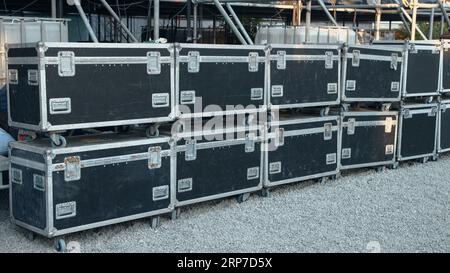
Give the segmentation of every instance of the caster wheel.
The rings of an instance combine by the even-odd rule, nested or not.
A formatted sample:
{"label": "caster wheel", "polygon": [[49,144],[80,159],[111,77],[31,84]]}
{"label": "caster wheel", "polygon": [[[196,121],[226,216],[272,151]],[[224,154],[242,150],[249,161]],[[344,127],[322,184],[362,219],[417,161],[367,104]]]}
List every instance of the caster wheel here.
{"label": "caster wheel", "polygon": [[333,182],[334,181],[338,180],[341,176],[341,174],[339,173],[336,174],[331,176],[330,178]]}
{"label": "caster wheel", "polygon": [[386,166],[379,166],[381,167],[376,167],[375,171],[376,169],[376,172],[384,172],[386,168],[384,167]]}
{"label": "caster wheel", "polygon": [[177,208],[172,211],[170,216],[171,220],[175,220],[179,218],[181,213],[181,209],[179,208]]}
{"label": "caster wheel", "polygon": [[159,131],[158,126],[153,125],[149,127],[146,130],[146,135],[148,138],[153,137],[158,137],[159,135]]}
{"label": "caster wheel", "polygon": [[243,193],[245,194],[241,194],[237,196],[237,202],[240,203],[246,202],[249,198],[250,197],[250,193]]}
{"label": "caster wheel", "polygon": [[264,189],[262,189],[259,193],[260,196],[262,197],[266,197],[266,198],[270,196],[270,190],[266,188]]}
{"label": "caster wheel", "polygon": [[28,240],[32,241],[36,238],[36,234],[32,232],[27,232],[26,236]]}
{"label": "caster wheel", "polygon": [[434,155],[429,159],[432,161],[437,161],[438,159],[438,155]]}
{"label": "caster wheel", "polygon": [[429,158],[427,157],[425,157],[421,159],[420,162],[423,163],[423,164],[428,162]]}
{"label": "caster wheel", "polygon": [[389,169],[397,169],[399,165],[398,163],[395,163],[391,165],[390,164]]}
{"label": "caster wheel", "polygon": [[315,179],[315,182],[320,183],[325,183],[326,181],[326,177],[323,177]]}
{"label": "caster wheel", "polygon": [[328,116],[329,114],[330,109],[329,107],[325,107],[324,109],[323,107],[320,111],[320,115],[321,117]]}
{"label": "caster wheel", "polygon": [[66,243],[64,239],[56,239],[55,242],[54,246],[56,251],[59,252],[63,253],[66,252]]}
{"label": "caster wheel", "polygon": [[65,138],[66,137],[64,137],[60,135],[56,136],[52,138],[51,139],[51,143],[53,147],[62,147],[60,148],[66,147],[67,142]]}
{"label": "caster wheel", "polygon": [[161,224],[160,217],[154,217],[152,218],[151,219],[151,228],[153,229],[157,229]]}

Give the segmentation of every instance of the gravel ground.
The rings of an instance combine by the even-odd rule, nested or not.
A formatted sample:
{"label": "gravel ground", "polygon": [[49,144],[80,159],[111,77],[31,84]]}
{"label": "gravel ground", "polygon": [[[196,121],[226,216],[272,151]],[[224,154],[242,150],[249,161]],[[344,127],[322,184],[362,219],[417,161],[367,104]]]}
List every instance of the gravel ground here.
{"label": "gravel ground", "polygon": [[[205,203],[184,208],[180,217],[175,221],[163,219],[161,227],[156,230],[151,229],[148,220],[141,220],[79,233],[67,236],[66,240],[74,251],[89,252],[380,252],[450,252],[450,156],[445,156],[437,161],[424,164],[414,163],[404,163],[396,170],[388,170],[378,173],[372,170],[361,170],[345,173],[338,181],[321,183],[305,183],[283,186],[273,190],[267,199],[253,195],[247,202],[239,204],[233,199]],[[9,222],[6,191],[0,195],[0,252],[54,252],[51,240],[37,238],[32,241],[24,236],[24,232]]]}

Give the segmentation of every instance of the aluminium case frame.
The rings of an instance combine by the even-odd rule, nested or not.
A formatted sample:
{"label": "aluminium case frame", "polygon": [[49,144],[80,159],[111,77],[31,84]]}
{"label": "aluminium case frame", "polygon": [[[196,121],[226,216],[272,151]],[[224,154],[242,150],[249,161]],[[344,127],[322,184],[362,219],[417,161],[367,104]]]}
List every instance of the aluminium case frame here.
{"label": "aluminium case frame", "polygon": [[[174,207],[180,207],[192,204],[235,196],[242,194],[257,192],[257,191],[262,190],[264,182],[263,180],[264,166],[264,133],[260,131],[264,128],[258,124],[254,126],[244,127],[238,127],[223,129],[219,131],[205,131],[186,133],[177,133],[172,136],[175,144],[174,153],[174,162],[172,167],[173,187],[173,201]],[[179,154],[186,153],[187,149],[187,144],[179,144],[180,140],[188,138],[195,138],[207,136],[220,135],[232,133],[240,133],[244,132],[247,136],[248,131],[257,132],[253,139],[241,138],[228,140],[210,141],[206,140],[203,142],[194,144],[195,146],[195,150],[206,149],[213,149],[226,146],[243,145],[242,149],[246,148],[248,140],[252,141],[254,146],[259,145],[260,147],[259,167],[258,174],[259,178],[257,186],[211,195],[207,195],[202,197],[179,201],[177,200],[178,186],[178,178],[177,159]],[[213,177],[212,177],[210,182],[214,182]]]}
{"label": "aluminium case frame", "polygon": [[[333,133],[336,132],[336,163],[335,161],[336,167],[333,171],[317,173],[309,175],[274,181],[270,181],[269,176],[270,169],[269,154],[269,143],[270,139],[276,140],[276,132],[270,132],[266,129],[264,147],[264,187],[272,187],[290,183],[294,183],[318,178],[331,176],[339,174],[339,163],[340,159],[341,143],[340,139],[341,135],[340,130],[340,124],[341,120],[339,115],[329,115],[331,116],[318,117],[298,118],[276,121],[274,123],[279,126],[303,124],[313,123],[317,122],[336,121],[336,125],[331,127],[331,136],[330,140],[333,140]],[[303,136],[311,134],[325,134],[325,129],[323,126],[319,128],[318,127],[306,129],[283,131],[283,135],[284,139],[288,137]],[[303,151],[297,151],[300,153]]]}
{"label": "aluminium case frame", "polygon": [[[399,113],[398,120],[399,120],[398,127],[397,161],[404,161],[431,156],[436,156],[437,152],[437,142],[438,142],[437,138],[439,123],[439,105],[436,103],[432,103],[428,104],[412,104],[410,105],[406,104],[401,106]],[[410,116],[409,118],[414,118],[412,117],[416,114],[432,113],[436,108],[435,116],[436,122],[435,120],[434,142],[434,146],[433,151],[429,153],[419,154],[416,155],[403,157],[402,154],[402,144],[403,126],[405,115],[404,110],[407,109]]]}
{"label": "aluminium case frame", "polygon": [[[7,58],[7,63],[13,65],[38,65],[39,111],[40,122],[38,125],[12,121],[10,110],[8,110],[8,122],[10,126],[40,132],[63,131],[67,130],[126,125],[155,123],[172,121],[176,118],[175,111],[175,100],[174,95],[175,85],[174,81],[175,77],[175,65],[173,44],[113,44],[103,43],[99,44],[93,43],[71,43],[49,42],[38,42],[40,43],[22,44],[12,44],[6,45],[7,49],[12,48],[36,48],[38,57],[34,58],[23,57]],[[55,57],[45,57],[45,52],[47,47],[60,48],[85,48],[94,49],[98,48],[115,49],[119,48],[144,49],[152,50],[153,49],[166,49],[170,52],[170,57],[160,57],[161,64],[170,64],[170,89],[169,93],[170,99],[169,104],[170,110],[170,114],[166,117],[141,118],[112,121],[106,121],[79,123],[60,125],[53,125],[48,122],[49,111],[48,108],[48,101],[46,89],[46,76],[45,69],[48,64],[58,64],[58,61],[55,62]],[[143,56],[141,57],[81,57],[80,64],[118,65],[137,64],[148,64],[148,57]],[[9,107],[11,102],[9,86],[10,80],[10,73],[7,73],[7,102]],[[74,58],[76,63],[77,57]],[[105,60],[97,60],[102,58]]]}
{"label": "aluminium case frame", "polygon": [[[9,204],[11,221],[15,224],[31,231],[37,234],[50,238],[67,234],[120,223],[170,213],[173,211],[174,198],[173,175],[173,168],[175,163],[174,152],[174,147],[170,137],[158,137],[145,139],[112,143],[95,144],[79,147],[71,147],[52,149],[51,153],[48,148],[31,146],[23,142],[11,142],[9,151],[10,165],[15,164],[39,171],[44,172],[45,204],[45,223],[46,227],[42,229],[14,218],[13,209],[13,191],[11,186],[9,192]],[[55,219],[54,214],[56,207],[53,203],[53,172],[58,172],[64,163],[52,164],[52,157],[57,155],[110,149],[143,145],[161,144],[165,143],[170,145],[170,150],[161,150],[161,158],[165,157],[169,157],[170,163],[169,204],[167,208],[131,215],[111,219],[58,230],[55,229],[54,224]],[[92,163],[85,167],[92,167],[127,162],[127,158],[131,161],[146,160],[150,160],[150,155],[136,154],[132,154],[124,156],[114,156],[96,159],[89,159]],[[12,148],[38,154],[44,156],[44,163],[37,162],[17,157],[11,157]],[[11,167],[9,171],[10,179],[10,184],[12,179]],[[81,169],[85,168],[81,164]]]}
{"label": "aluminium case frame", "polygon": [[[197,44],[175,43],[175,85],[174,83],[175,110],[176,116],[181,119],[185,119],[203,117],[209,117],[227,115],[235,115],[251,113],[259,113],[267,111],[267,98],[266,94],[268,87],[268,80],[269,76],[268,65],[268,47],[261,45],[229,45],[207,44]],[[264,51],[265,55],[263,56],[257,55],[257,66],[264,64],[264,80],[262,94],[262,98],[260,106],[255,109],[233,110],[209,111],[203,111],[206,109],[201,109],[201,112],[187,113],[182,113],[180,110],[183,104],[180,95],[182,91],[193,92],[196,97],[195,90],[180,90],[180,65],[186,62],[186,66],[190,69],[190,57],[196,60],[198,68],[192,67],[192,71],[188,73],[199,73],[201,70],[201,63],[250,63],[251,56],[213,56],[207,55],[203,56],[195,49],[202,50],[200,49],[223,50],[247,50]],[[185,49],[192,49],[194,54],[195,55],[180,55],[180,52]],[[208,105],[202,105],[203,108]],[[206,81],[210,79],[202,79]],[[219,85],[222,83],[215,83]],[[249,95],[251,91],[249,90]]]}
{"label": "aluminium case frame", "polygon": [[[342,170],[352,169],[359,168],[373,167],[387,165],[396,165],[396,149],[397,143],[398,121],[398,113],[394,111],[344,111],[341,113],[340,134],[340,153],[341,157],[339,161],[339,169]],[[394,127],[394,140],[392,154],[392,159],[385,161],[377,161],[368,163],[354,164],[342,166],[342,162],[342,146],[344,130],[343,129],[344,127],[348,127],[348,123],[343,121],[345,117],[357,117],[360,116],[395,116],[397,120],[392,121],[391,128]],[[363,124],[366,122],[362,122],[361,127],[370,126],[386,126],[386,121],[380,122],[374,121],[369,123],[369,125]],[[359,127],[356,123],[355,128]]]}
{"label": "aluminium case frame", "polygon": [[[389,47],[381,45],[353,45],[349,46],[345,46],[343,50],[342,76],[341,95],[341,102],[393,102],[400,101],[403,91],[403,79],[405,71],[405,63],[406,57],[404,53],[404,50],[393,47]],[[396,94],[398,95],[394,97],[375,97],[353,96],[351,97],[347,96],[348,93],[357,92],[356,90],[347,90],[347,65],[352,64],[353,66],[353,58],[356,56],[352,53],[348,52],[349,49],[353,49],[359,52],[361,50],[368,50],[387,51],[393,53],[398,53],[398,57],[396,61],[396,67],[400,66],[400,72]],[[361,60],[365,60],[369,61],[373,60],[383,62],[391,62],[391,70],[392,68],[392,57],[373,54],[366,54],[362,53],[357,56],[358,60],[356,66],[360,67]],[[390,92],[394,92],[392,89],[392,82]],[[362,73],[361,69],[359,69],[358,73]],[[380,71],[376,72],[380,74]]]}
{"label": "aluminium case frame", "polygon": [[[337,105],[340,103],[342,81],[341,76],[342,71],[341,44],[332,44],[328,45],[324,44],[305,44],[301,45],[279,44],[270,44],[268,47],[268,81],[266,91],[267,102],[268,104],[268,109],[282,109],[306,107],[313,107]],[[330,56],[332,63],[337,62],[337,68],[338,70],[336,91],[335,95],[337,99],[328,101],[308,102],[285,104],[271,104],[272,96],[272,62],[277,61],[279,56],[275,55],[272,55],[271,51],[276,49],[286,49],[293,50],[297,49],[324,50],[328,49],[331,50],[337,50],[338,54]],[[321,56],[316,54],[312,55],[291,55],[285,54],[283,63],[285,68],[287,61],[322,61],[327,62],[327,56],[325,55]],[[308,92],[317,92],[317,90],[311,90]],[[303,79],[299,78],[300,82]],[[280,93],[283,94],[284,90]]]}

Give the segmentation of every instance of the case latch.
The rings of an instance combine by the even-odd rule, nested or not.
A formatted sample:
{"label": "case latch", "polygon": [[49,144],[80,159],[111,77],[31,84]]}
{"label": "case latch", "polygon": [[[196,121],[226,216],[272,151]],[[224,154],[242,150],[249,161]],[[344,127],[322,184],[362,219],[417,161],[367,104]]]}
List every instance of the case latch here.
{"label": "case latch", "polygon": [[194,139],[190,139],[188,140],[187,140],[185,145],[186,147],[185,156],[185,160],[187,161],[191,161],[195,160],[197,156],[196,145],[196,140]]}
{"label": "case latch", "polygon": [[39,80],[38,74],[38,70],[34,69],[31,69],[27,71],[28,77],[28,85],[37,86],[38,84],[38,78]]}
{"label": "case latch", "polygon": [[147,74],[152,75],[160,74],[161,72],[161,57],[160,52],[147,52]]}
{"label": "case latch", "polygon": [[246,153],[250,153],[255,151],[255,139],[254,141],[255,135],[253,134],[247,134],[245,140],[245,151]]}
{"label": "case latch", "polygon": [[447,112],[446,111],[447,106],[445,104],[441,104],[441,112],[443,113]]}
{"label": "case latch", "polygon": [[410,44],[409,47],[409,51],[410,53],[414,53],[414,54],[418,53],[418,51],[415,45],[416,44]]}
{"label": "case latch", "polygon": [[390,68],[394,70],[397,70],[398,64],[398,53],[392,53],[391,55],[391,59]]}
{"label": "case latch", "polygon": [[333,67],[333,55],[334,55],[332,51],[326,51],[325,54],[325,68],[328,69],[332,69]]}
{"label": "case latch", "polygon": [[286,51],[278,51],[277,54],[277,69],[281,70],[285,70],[286,68]]}
{"label": "case latch", "polygon": [[81,160],[79,156],[70,156],[72,157],[67,157],[64,159],[65,167],[65,172],[64,177],[65,175],[65,181],[75,181],[80,179],[81,177]]}
{"label": "case latch", "polygon": [[332,138],[332,123],[325,123],[324,126],[324,132],[323,134],[324,140],[331,140]]}
{"label": "case latch", "polygon": [[347,134],[349,135],[353,135],[355,132],[355,122],[356,122],[354,118],[349,118],[347,124]]}
{"label": "case latch", "polygon": [[161,148],[160,146],[156,146],[154,147],[150,147],[148,150],[148,168],[151,169],[156,169],[161,167]]}
{"label": "case latch", "polygon": [[385,121],[385,133],[391,133],[392,131],[393,121],[392,117],[387,117]]}
{"label": "case latch", "polygon": [[18,76],[18,70],[16,69],[9,69],[8,72],[9,84],[12,84],[17,85],[19,81]]}
{"label": "case latch", "polygon": [[274,144],[276,147],[283,146],[284,144],[284,128],[277,128],[275,131],[275,140]]}
{"label": "case latch", "polygon": [[258,57],[259,59],[259,54],[255,52],[251,52],[250,54],[249,52],[249,62],[248,66],[249,72],[257,72],[259,68]]}
{"label": "case latch", "polygon": [[358,50],[353,50],[352,55],[353,53],[352,60],[352,66],[355,67],[359,67],[360,63],[360,51]]}
{"label": "case latch", "polygon": [[197,51],[190,51],[188,54],[188,72],[191,73],[198,73],[200,69],[200,53]]}
{"label": "case latch", "polygon": [[58,52],[58,72],[59,76],[64,77],[70,77],[75,75],[75,56],[74,52],[70,51],[62,51]]}

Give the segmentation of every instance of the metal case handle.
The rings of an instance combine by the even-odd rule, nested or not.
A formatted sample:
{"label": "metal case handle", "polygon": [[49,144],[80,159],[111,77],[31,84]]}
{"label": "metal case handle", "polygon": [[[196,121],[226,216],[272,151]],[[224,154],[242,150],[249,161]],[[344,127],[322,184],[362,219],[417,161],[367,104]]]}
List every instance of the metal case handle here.
{"label": "metal case handle", "polygon": [[257,72],[259,68],[259,65],[258,60],[259,54],[256,52],[252,52],[250,53],[249,54],[249,61],[248,66],[249,72]]}
{"label": "metal case handle", "polygon": [[196,140],[194,139],[189,139],[191,140],[187,140],[185,145],[186,147],[185,156],[185,160],[187,161],[191,161],[195,160],[197,156],[196,147]]}
{"label": "metal case handle", "polygon": [[156,75],[161,73],[161,56],[160,52],[147,52],[147,73],[150,75]]}
{"label": "metal case handle", "polygon": [[79,156],[70,156],[72,157],[67,157],[64,159],[65,169],[64,173],[65,181],[75,181],[80,179],[81,177],[81,160]]}
{"label": "metal case handle", "polygon": [[200,53],[197,51],[190,51],[188,54],[188,72],[191,73],[198,73],[200,70]]}
{"label": "metal case handle", "polygon": [[333,67],[333,57],[334,53],[332,51],[328,51],[326,52],[325,53],[325,68],[328,69],[332,69]]}
{"label": "metal case handle", "polygon": [[162,164],[161,155],[161,148],[160,146],[156,146],[154,147],[150,147],[148,150],[148,155],[149,153],[148,160],[148,168],[151,169],[155,169],[160,168]]}
{"label": "metal case handle", "polygon": [[277,69],[281,70],[285,70],[286,68],[286,51],[278,51],[277,54]]}
{"label": "metal case handle", "polygon": [[352,55],[353,53],[352,60],[352,66],[355,67],[359,67],[360,63],[360,51],[358,50],[353,50]]}

